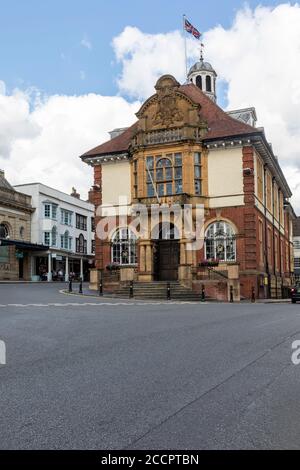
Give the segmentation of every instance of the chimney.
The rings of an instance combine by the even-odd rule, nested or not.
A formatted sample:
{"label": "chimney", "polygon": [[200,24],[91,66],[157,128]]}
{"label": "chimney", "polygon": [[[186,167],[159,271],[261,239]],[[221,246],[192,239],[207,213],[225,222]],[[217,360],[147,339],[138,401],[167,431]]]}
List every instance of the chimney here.
{"label": "chimney", "polygon": [[4,170],[0,169],[0,176],[4,178],[5,178],[5,174]]}
{"label": "chimney", "polygon": [[75,187],[72,187],[72,189],[71,196],[76,198],[79,199],[80,199],[80,194],[78,193],[77,192]]}

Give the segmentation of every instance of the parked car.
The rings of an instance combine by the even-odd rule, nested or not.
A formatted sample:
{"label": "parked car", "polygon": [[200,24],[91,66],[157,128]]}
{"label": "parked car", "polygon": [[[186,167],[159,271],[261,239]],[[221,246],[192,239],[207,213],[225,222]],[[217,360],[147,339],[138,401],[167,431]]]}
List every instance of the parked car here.
{"label": "parked car", "polygon": [[300,284],[298,284],[292,288],[291,291],[291,299],[292,303],[296,303],[298,300],[300,303]]}

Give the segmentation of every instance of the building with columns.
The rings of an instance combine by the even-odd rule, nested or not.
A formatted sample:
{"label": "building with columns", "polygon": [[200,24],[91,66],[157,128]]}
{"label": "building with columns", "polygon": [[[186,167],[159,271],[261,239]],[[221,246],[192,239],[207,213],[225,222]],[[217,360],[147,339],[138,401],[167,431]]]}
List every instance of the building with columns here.
{"label": "building with columns", "polygon": [[30,196],[20,191],[16,191],[6,179],[4,171],[0,169],[0,281],[9,281],[30,280],[32,273],[32,260],[34,255],[48,248],[47,246],[31,243],[31,218],[34,210]]}
{"label": "building with columns", "polygon": [[[237,300],[254,295],[259,298],[280,297],[286,294],[293,278],[293,221],[295,215],[289,202],[291,191],[280,167],[279,161],[266,137],[263,128],[256,128],[256,113],[254,107],[226,112],[217,105],[216,86],[217,75],[212,66],[202,58],[191,68],[186,83],[182,85],[172,76],[164,75],[156,82],[154,94],[146,100],[137,114],[137,120],[130,128],[113,131],[111,139],[82,155],[80,159],[94,168],[93,198],[96,206],[102,206],[102,212],[97,211],[96,224],[102,224],[104,216],[113,213],[105,210],[112,205],[119,208],[124,204],[127,220],[118,216],[105,237],[96,237],[96,267],[92,274],[92,287],[96,288],[101,276],[107,285],[117,289],[130,281],[152,283],[159,281],[174,281],[196,293],[203,288],[211,298],[228,299],[231,295]],[[190,204],[194,223],[197,206],[203,208],[204,222],[201,232],[195,236],[201,244],[194,244],[180,231],[181,221],[172,214],[169,225],[165,226],[160,212],[174,204],[181,209]],[[158,212],[157,225],[149,223],[146,235],[139,238],[129,225],[133,215],[131,209],[136,204],[142,205],[149,217],[154,204]]]}
{"label": "building with columns", "polygon": [[32,264],[32,280],[39,280],[41,277],[49,281],[56,280],[68,280],[70,272],[74,272],[76,277],[88,280],[90,268],[94,266],[94,205],[87,201],[82,200],[74,188],[71,195],[64,193],[39,182],[14,186],[18,190],[25,194],[30,198],[35,209],[31,218],[31,242],[46,245],[47,249],[33,255]]}

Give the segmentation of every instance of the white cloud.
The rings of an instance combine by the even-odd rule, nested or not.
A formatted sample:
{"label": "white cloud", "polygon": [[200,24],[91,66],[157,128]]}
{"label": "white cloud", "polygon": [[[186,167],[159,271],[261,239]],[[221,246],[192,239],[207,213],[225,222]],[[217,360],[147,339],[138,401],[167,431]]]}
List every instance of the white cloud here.
{"label": "white cloud", "polygon": [[71,191],[72,185],[76,187],[83,197],[87,197],[87,192],[92,183],[92,170],[77,157],[81,154],[109,138],[107,132],[114,128],[132,124],[135,119],[134,113],[138,110],[140,103],[129,103],[121,97],[114,97],[91,94],[80,96],[63,96],[55,95],[45,99],[40,99],[33,102],[31,96],[17,91],[11,96],[0,96],[0,168],[5,169],[8,180],[13,184],[19,184],[28,182],[39,181],[66,192]]}
{"label": "white cloud", "polygon": [[6,87],[4,81],[0,80],[0,95],[5,95],[6,93]]}
{"label": "white cloud", "polygon": [[92,45],[89,39],[85,36],[81,41],[80,44],[84,47],[90,50],[92,49]]}
{"label": "white cloud", "polygon": [[228,108],[235,108],[247,106],[256,106],[260,126],[264,126],[267,137],[272,143],[274,151],[278,156],[294,193],[293,202],[300,212],[300,160],[299,156],[300,142],[300,60],[300,8],[299,4],[282,4],[274,8],[258,7],[254,10],[246,8],[238,13],[231,28],[227,30],[219,26],[205,34],[206,53],[223,79],[228,82]]}
{"label": "white cloud", "polygon": [[[140,99],[144,99],[150,96],[154,93],[154,86],[159,76],[166,73],[172,74],[182,83],[185,79],[185,62],[183,37],[179,31],[170,32],[165,34],[158,34],[152,35],[141,32],[138,28],[127,26],[122,33],[113,39],[113,47],[118,61],[122,63],[122,73],[117,82],[121,92]],[[189,55],[195,58],[199,55],[196,42],[189,39],[187,42]]]}
{"label": "white cloud", "polygon": [[[228,85],[228,108],[232,109],[247,106],[256,106],[260,125],[265,127],[267,137],[273,144],[274,151],[278,156],[295,195],[293,199],[296,208],[300,212],[300,160],[298,156],[300,145],[300,60],[300,8],[298,4],[282,4],[275,8],[258,7],[254,10],[246,9],[240,10],[230,28],[216,27],[204,34],[206,59],[212,62],[219,75],[219,80],[224,80]],[[82,96],[52,96],[43,100],[37,94],[34,103],[29,95],[16,90],[11,96],[5,96],[5,84],[0,81],[0,167],[5,167],[9,178],[14,183],[36,180],[40,180],[66,191],[75,184],[81,192],[86,192],[92,179],[90,169],[77,158],[79,154],[105,140],[107,131],[115,127],[129,125],[134,121],[138,103],[131,104],[121,97],[106,97],[94,94]],[[122,69],[118,82],[120,92],[134,98],[144,99],[153,94],[155,82],[161,74],[171,73],[182,83],[185,77],[183,40],[180,31],[152,35],[143,33],[137,28],[127,26],[122,33],[113,39],[113,46],[117,60],[121,63]],[[193,62],[199,55],[199,41],[189,38],[187,42],[189,59]],[[80,44],[90,50],[92,46],[88,38],[84,37]]]}
{"label": "white cloud", "polygon": [[[300,5],[282,4],[274,8],[259,7],[253,10],[246,8],[239,11],[231,27],[226,29],[219,25],[204,34],[205,50],[206,59],[212,62],[220,78],[228,83],[228,110],[250,106],[256,106],[260,126],[264,126],[268,140],[272,141],[274,151],[278,156],[294,193],[293,202],[298,211],[300,211],[300,180],[300,160],[299,156],[300,142],[300,30]],[[184,81],[184,52],[183,41],[179,32],[152,35],[143,33],[136,28],[126,27],[122,33],[114,39],[113,44],[117,59],[122,63],[122,71],[118,83],[121,90],[131,96],[145,98],[153,93],[153,86],[158,76],[164,73],[171,73],[180,81]],[[190,59],[199,55],[199,43],[195,40],[188,40],[188,52]]]}

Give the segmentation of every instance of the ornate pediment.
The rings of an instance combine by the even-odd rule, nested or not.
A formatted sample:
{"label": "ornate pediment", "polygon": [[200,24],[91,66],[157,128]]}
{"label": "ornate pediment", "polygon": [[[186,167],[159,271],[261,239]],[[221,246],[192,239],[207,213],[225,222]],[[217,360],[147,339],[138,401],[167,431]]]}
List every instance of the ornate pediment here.
{"label": "ornate pediment", "polygon": [[138,116],[140,123],[139,129],[146,131],[176,127],[192,124],[197,125],[199,122],[199,105],[192,102],[187,96],[180,92],[180,85],[172,75],[163,75],[157,82],[155,87],[156,93],[144,103],[137,115]]}

